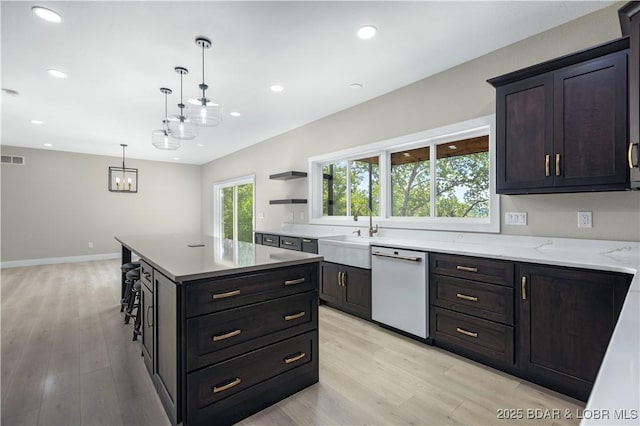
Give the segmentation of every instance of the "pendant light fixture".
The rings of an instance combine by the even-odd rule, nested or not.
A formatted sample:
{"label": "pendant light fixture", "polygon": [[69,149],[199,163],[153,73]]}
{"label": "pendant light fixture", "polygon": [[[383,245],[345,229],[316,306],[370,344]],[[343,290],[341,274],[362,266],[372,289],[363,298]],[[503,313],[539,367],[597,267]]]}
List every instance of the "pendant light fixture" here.
{"label": "pendant light fixture", "polygon": [[197,37],[195,41],[196,45],[202,49],[202,82],[199,86],[201,93],[201,98],[198,98],[199,104],[197,108],[193,110],[190,116],[191,120],[198,126],[203,127],[211,127],[216,126],[221,123],[223,115],[222,106],[212,101],[206,97],[206,90],[210,87],[205,83],[204,56],[204,50],[211,48],[211,41],[205,37]]}
{"label": "pendant light fixture", "polygon": [[138,193],[138,168],[127,168],[125,164],[125,150],[128,145],[126,144],[119,144],[122,148],[122,167],[109,167],[109,186],[108,188],[110,192],[131,193]]}
{"label": "pendant light fixture", "polygon": [[180,75],[180,102],[178,106],[180,109],[180,114],[172,117],[169,121],[170,127],[170,137],[180,140],[193,140],[197,135],[197,129],[191,119],[185,115],[184,110],[185,106],[183,102],[183,76],[189,73],[185,67],[174,67],[175,72]]}
{"label": "pendant light fixture", "polygon": [[160,88],[160,92],[164,94],[165,100],[165,113],[161,130],[156,130],[152,132],[152,145],[158,149],[167,150],[176,150],[180,148],[181,144],[179,139],[170,138],[171,130],[169,127],[169,119],[167,113],[167,95],[172,94],[172,90],[168,88]]}

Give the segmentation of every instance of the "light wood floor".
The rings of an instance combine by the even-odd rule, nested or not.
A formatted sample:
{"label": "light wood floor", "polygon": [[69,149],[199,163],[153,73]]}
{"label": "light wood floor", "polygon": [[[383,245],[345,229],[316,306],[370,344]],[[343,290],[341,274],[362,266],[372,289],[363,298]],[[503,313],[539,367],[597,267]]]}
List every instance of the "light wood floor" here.
{"label": "light wood floor", "polygon": [[[5,269],[1,273],[1,425],[165,425],[169,424],[143,364],[138,343],[131,341],[131,325],[124,325],[119,310],[119,261],[104,261]],[[582,403],[441,350],[414,341],[326,307],[320,307],[320,383],[313,386],[243,421],[247,425],[336,424],[413,424],[418,425],[473,424],[481,425],[544,424],[577,424],[576,409],[585,407]],[[560,409],[561,419],[536,420],[527,419],[527,409]],[[499,409],[524,409],[524,420],[499,420],[496,415]],[[573,414],[573,419],[565,419],[566,410]]]}

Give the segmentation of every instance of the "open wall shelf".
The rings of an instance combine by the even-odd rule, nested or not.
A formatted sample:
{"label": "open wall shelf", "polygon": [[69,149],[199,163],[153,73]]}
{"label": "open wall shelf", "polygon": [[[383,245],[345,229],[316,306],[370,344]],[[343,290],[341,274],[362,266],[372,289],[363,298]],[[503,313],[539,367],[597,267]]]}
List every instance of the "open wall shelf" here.
{"label": "open wall shelf", "polygon": [[307,173],[305,172],[293,171],[282,172],[284,173],[273,174],[268,177],[273,180],[286,180],[297,179],[307,177]]}
{"label": "open wall shelf", "polygon": [[305,199],[281,199],[277,200],[270,200],[269,204],[307,204],[307,200]]}

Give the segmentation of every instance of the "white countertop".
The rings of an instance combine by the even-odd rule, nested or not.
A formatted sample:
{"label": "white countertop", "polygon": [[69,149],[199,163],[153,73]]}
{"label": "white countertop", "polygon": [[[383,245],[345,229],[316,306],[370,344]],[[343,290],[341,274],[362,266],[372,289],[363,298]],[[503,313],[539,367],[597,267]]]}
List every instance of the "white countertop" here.
{"label": "white countertop", "polygon": [[318,255],[248,243],[222,239],[215,237],[198,234],[175,234],[171,235],[153,235],[119,236],[115,237],[121,244],[137,254],[173,281],[180,282],[244,272],[257,271],[274,268],[322,261],[322,257]]}
{"label": "white countertop", "polygon": [[[394,232],[384,229],[385,236],[375,237],[371,245],[386,246],[431,252],[449,253],[533,263],[626,273],[634,276],[612,337],[581,420],[581,425],[624,424],[640,425],[640,243],[634,242],[554,238],[429,231],[418,232],[415,239],[397,238],[386,235]],[[287,225],[276,233],[290,235],[294,232],[302,236],[334,236],[338,234],[349,234],[350,228],[326,227],[314,231],[311,225]]]}

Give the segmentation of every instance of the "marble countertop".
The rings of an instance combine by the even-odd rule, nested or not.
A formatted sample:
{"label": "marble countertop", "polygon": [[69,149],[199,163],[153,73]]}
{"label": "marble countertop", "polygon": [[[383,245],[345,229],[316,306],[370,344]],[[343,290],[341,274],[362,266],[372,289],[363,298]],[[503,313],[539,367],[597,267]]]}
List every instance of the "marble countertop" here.
{"label": "marble countertop", "polygon": [[322,256],[243,242],[232,241],[199,234],[176,234],[172,235],[157,235],[115,236],[116,240],[136,254],[143,258],[173,281],[180,282],[219,276],[322,261]]}
{"label": "marble countertop", "polygon": [[310,238],[314,239],[323,238],[339,235],[341,234],[334,231],[328,231],[308,229],[297,229],[292,227],[290,230],[285,229],[273,230],[274,229],[260,230],[255,230],[255,233],[269,234],[287,236],[305,238]]}

